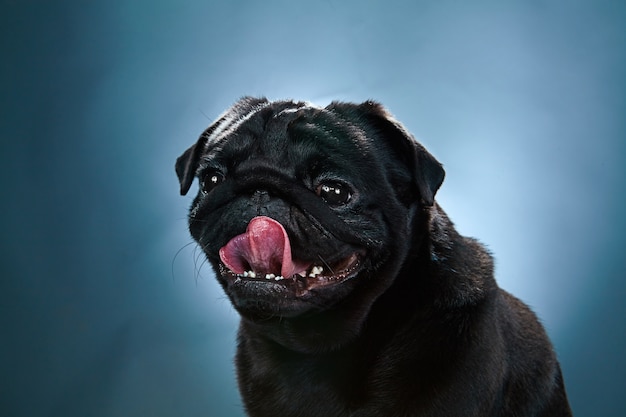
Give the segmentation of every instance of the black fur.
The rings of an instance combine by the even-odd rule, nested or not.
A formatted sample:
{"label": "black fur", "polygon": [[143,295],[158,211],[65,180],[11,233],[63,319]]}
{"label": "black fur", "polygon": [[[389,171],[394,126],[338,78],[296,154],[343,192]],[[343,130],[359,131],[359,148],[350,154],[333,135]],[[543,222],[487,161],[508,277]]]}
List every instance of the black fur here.
{"label": "black fur", "polygon": [[[222,115],[176,163],[182,194],[187,194],[194,177],[199,177],[201,188],[190,211],[190,231],[214,267],[217,278],[241,316],[236,359],[240,391],[248,413],[251,417],[414,416],[571,416],[557,359],[543,328],[526,305],[496,286],[491,255],[475,240],[459,235],[434,198],[444,178],[444,169],[412,136],[377,103],[331,103],[326,109],[299,102],[244,98]],[[281,223],[288,233],[295,259],[333,265],[355,252],[361,256],[358,274],[334,284],[303,289],[292,279],[280,283],[237,279],[225,273],[217,252],[233,237],[244,232],[252,217],[267,215]],[[329,205],[316,192],[320,184],[330,181],[340,183],[351,191],[351,199],[343,205]]]}

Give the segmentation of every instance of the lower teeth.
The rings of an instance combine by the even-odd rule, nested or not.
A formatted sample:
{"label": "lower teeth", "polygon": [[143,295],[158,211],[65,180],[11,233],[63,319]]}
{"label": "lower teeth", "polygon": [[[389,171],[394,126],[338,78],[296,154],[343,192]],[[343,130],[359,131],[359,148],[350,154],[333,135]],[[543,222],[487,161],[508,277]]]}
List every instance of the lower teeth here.
{"label": "lower teeth", "polygon": [[308,276],[312,278],[313,278],[320,274],[323,270],[324,269],[320,266],[314,266]]}
{"label": "lower teeth", "polygon": [[[314,266],[310,271],[307,276],[311,278],[314,278],[321,274],[324,268],[320,266]],[[257,274],[253,271],[246,271],[241,274],[236,274],[241,278],[257,278]],[[264,277],[267,280],[272,280],[279,281],[285,279],[283,276],[272,274],[265,274]],[[304,271],[298,274],[301,276],[305,276],[306,273]]]}

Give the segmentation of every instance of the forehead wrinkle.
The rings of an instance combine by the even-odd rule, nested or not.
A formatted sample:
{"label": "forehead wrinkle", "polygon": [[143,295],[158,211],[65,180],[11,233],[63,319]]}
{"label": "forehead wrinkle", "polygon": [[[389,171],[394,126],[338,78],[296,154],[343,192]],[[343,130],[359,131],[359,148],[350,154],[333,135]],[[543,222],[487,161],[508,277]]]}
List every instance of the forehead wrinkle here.
{"label": "forehead wrinkle", "polygon": [[[366,132],[358,126],[345,119],[337,117],[336,115],[324,109],[315,109],[318,111],[313,112],[309,115],[305,115],[293,121],[301,123],[293,123],[290,127],[294,128],[295,132],[299,131],[304,134],[289,135],[293,141],[312,139],[322,137],[332,139],[332,144],[339,148],[341,148],[347,145],[358,150],[360,155],[364,156],[370,152],[371,147],[367,139]],[[317,143],[313,140],[312,142]]]}
{"label": "forehead wrinkle", "polygon": [[237,113],[231,114],[227,112],[222,116],[224,119],[209,135],[206,142],[204,151],[207,152],[222,143],[242,126],[242,124],[249,120],[271,104],[270,102],[265,102],[257,105],[248,112],[242,115]]}
{"label": "forehead wrinkle", "polygon": [[217,146],[224,143],[228,139],[237,134],[248,123],[258,117],[263,119],[262,128],[258,129],[250,129],[251,136],[259,139],[265,136],[268,132],[266,128],[269,121],[274,120],[293,112],[296,112],[304,107],[311,107],[310,103],[306,102],[279,101],[277,102],[264,102],[257,105],[247,112],[243,114],[239,114],[231,109],[232,114],[229,118],[229,112],[222,116],[224,119],[208,136],[205,146],[205,152],[212,150]]}
{"label": "forehead wrinkle", "polygon": [[[294,160],[304,157],[304,165],[310,168],[315,167],[315,174],[321,174],[336,175],[338,179],[346,175],[353,181],[357,181],[360,172],[367,172],[380,170],[380,164],[372,156],[373,148],[369,142],[366,131],[355,125],[323,109],[318,109],[317,111],[305,112],[288,126],[288,139],[294,146],[287,146],[287,155]],[[346,164],[346,158],[350,159],[352,163]]]}

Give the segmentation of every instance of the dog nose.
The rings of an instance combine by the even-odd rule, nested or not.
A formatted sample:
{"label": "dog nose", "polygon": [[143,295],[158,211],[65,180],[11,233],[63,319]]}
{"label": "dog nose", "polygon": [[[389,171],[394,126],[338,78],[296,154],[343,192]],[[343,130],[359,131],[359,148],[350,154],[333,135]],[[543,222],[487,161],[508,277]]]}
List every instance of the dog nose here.
{"label": "dog nose", "polygon": [[250,198],[250,200],[252,207],[255,207],[256,213],[257,216],[264,215],[268,215],[268,207],[270,203],[271,198],[269,192],[263,189],[258,189],[253,192]]}
{"label": "dog nose", "polygon": [[270,199],[270,195],[268,191],[263,189],[259,189],[254,191],[251,197],[251,199],[254,204],[261,205],[267,203]]}

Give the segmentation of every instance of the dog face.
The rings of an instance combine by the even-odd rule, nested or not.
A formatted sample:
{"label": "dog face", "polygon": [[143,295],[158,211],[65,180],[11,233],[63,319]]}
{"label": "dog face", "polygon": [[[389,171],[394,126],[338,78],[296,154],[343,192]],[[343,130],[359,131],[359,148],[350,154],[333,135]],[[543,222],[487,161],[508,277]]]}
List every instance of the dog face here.
{"label": "dog face", "polygon": [[267,328],[267,334],[284,344],[297,345],[304,349],[335,345],[357,333],[374,301],[394,282],[410,250],[425,233],[419,229],[425,225],[426,208],[433,204],[434,196],[445,176],[441,165],[420,145],[378,104],[369,101],[361,104],[333,103],[323,109],[307,103],[287,101],[271,102],[264,99],[243,98],[228,110],[201,135],[200,139],[177,160],[176,169],[181,185],[181,194],[187,193],[195,176],[199,179],[199,191],[192,204],[189,216],[190,233],[205,253],[231,302],[245,320]]}

